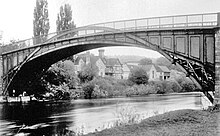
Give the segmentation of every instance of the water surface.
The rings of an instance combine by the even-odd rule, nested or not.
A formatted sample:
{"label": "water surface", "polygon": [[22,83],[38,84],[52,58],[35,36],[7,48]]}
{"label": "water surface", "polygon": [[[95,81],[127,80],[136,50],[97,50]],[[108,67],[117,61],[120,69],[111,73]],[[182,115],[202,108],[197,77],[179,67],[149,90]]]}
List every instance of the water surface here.
{"label": "water surface", "polygon": [[0,103],[0,135],[34,135],[38,136],[41,135],[54,135],[68,129],[69,130],[79,131],[83,130],[85,134],[86,133],[95,131],[95,129],[100,130],[108,126],[117,120],[117,110],[121,107],[126,107],[130,108],[138,114],[144,117],[148,117],[153,115],[156,113],[163,113],[169,111],[180,109],[199,109],[203,108],[205,99],[200,96],[203,96],[199,93],[191,93],[187,94],[163,95],[152,95],[144,97],[118,98],[105,99],[83,100],[60,101],[58,102],[42,102],[18,103]]}

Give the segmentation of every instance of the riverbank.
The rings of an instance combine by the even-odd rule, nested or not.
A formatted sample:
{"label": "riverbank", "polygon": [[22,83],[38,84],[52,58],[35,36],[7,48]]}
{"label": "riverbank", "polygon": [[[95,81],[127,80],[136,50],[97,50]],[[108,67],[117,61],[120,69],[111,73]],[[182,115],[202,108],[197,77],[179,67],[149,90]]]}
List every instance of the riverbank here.
{"label": "riverbank", "polygon": [[168,136],[196,136],[220,136],[220,112],[218,111],[211,112],[207,111],[199,110],[192,110],[188,109],[186,110],[180,110],[168,112],[163,114],[154,116],[146,119],[137,124],[122,126],[108,129],[98,132],[88,134],[85,136],[159,136],[163,135]]}

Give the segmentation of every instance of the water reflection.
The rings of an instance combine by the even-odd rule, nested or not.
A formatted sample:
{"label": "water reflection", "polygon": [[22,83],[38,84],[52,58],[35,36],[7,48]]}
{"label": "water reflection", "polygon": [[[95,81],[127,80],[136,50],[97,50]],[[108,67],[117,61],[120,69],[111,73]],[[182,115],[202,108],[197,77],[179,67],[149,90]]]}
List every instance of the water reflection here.
{"label": "water reflection", "polygon": [[128,104],[133,107],[139,114],[143,114],[146,117],[152,116],[155,111],[162,113],[168,111],[180,109],[202,109],[201,98],[201,94],[196,94],[184,95],[179,94],[177,95],[164,95],[158,96],[154,95],[146,97],[120,98],[105,99],[87,100],[79,100],[56,102],[33,102],[24,104],[18,103],[4,103],[0,104],[0,135],[14,135],[20,133],[32,135],[53,135],[67,129],[71,130],[75,130],[84,127],[83,129],[85,132],[89,132],[93,131],[97,128],[102,128],[106,125],[115,121],[116,117],[114,114],[118,106],[122,106]]}

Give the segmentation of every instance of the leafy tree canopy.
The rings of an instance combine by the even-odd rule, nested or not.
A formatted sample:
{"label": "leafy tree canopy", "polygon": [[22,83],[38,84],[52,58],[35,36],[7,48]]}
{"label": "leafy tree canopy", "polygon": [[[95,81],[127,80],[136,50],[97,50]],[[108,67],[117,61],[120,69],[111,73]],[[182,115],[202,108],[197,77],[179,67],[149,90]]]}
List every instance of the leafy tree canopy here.
{"label": "leafy tree canopy", "polygon": [[147,72],[142,68],[138,67],[134,69],[133,69],[130,74],[129,77],[129,79],[127,79],[134,83],[139,85],[140,84],[147,84],[148,83],[148,79],[149,79]]}
{"label": "leafy tree canopy", "polygon": [[182,71],[180,68],[173,64],[167,59],[163,57],[161,57],[157,59],[156,62],[157,65],[166,66],[170,69],[177,70],[178,71]]}
{"label": "leafy tree canopy", "polygon": [[85,83],[89,81],[93,80],[94,77],[97,76],[98,71],[98,67],[97,66],[90,63],[88,64],[84,67],[82,71],[79,72],[78,76],[81,82],[81,83]]}
{"label": "leafy tree canopy", "polygon": [[[48,9],[48,4],[47,0],[36,0],[36,7],[34,8],[34,12],[33,29],[33,34],[36,39],[35,43],[41,43],[39,42],[45,41],[50,28],[49,22]],[[42,38],[37,37],[39,36],[42,36]]]}
{"label": "leafy tree canopy", "polygon": [[75,28],[76,27],[73,20],[72,19],[72,10],[70,5],[69,4],[65,4],[65,5],[60,7],[60,11],[57,15],[57,19],[56,23],[57,27],[57,32],[59,32],[73,28]]}
{"label": "leafy tree canopy", "polygon": [[139,61],[139,65],[148,65],[152,64],[152,60],[149,58],[144,58]]}

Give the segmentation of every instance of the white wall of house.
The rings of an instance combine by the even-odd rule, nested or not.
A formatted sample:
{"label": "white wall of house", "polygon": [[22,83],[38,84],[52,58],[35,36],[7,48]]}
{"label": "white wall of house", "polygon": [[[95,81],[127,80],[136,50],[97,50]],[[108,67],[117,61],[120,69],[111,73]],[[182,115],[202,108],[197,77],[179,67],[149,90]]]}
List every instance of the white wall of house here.
{"label": "white wall of house", "polygon": [[128,79],[130,72],[130,70],[126,64],[123,64],[122,67],[122,75],[123,79]]}
{"label": "white wall of house", "polygon": [[96,66],[97,66],[99,70],[98,71],[98,75],[102,77],[106,76],[105,75],[105,68],[106,68],[104,64],[101,59],[98,59],[96,62]]}
{"label": "white wall of house", "polygon": [[83,70],[81,69],[85,66],[85,62],[81,59],[80,58],[78,65],[74,65],[74,69],[76,73]]}
{"label": "white wall of house", "polygon": [[149,71],[147,72],[149,77],[149,80],[156,80],[158,77],[157,73],[156,68],[152,65]]}
{"label": "white wall of house", "polygon": [[156,72],[157,74],[157,80],[163,80],[164,74],[164,72]]}
{"label": "white wall of house", "polygon": [[123,73],[122,68],[122,66],[120,65],[115,65],[114,68],[113,72],[114,70],[114,77],[118,79],[122,79],[122,73],[123,75],[122,71]]}

